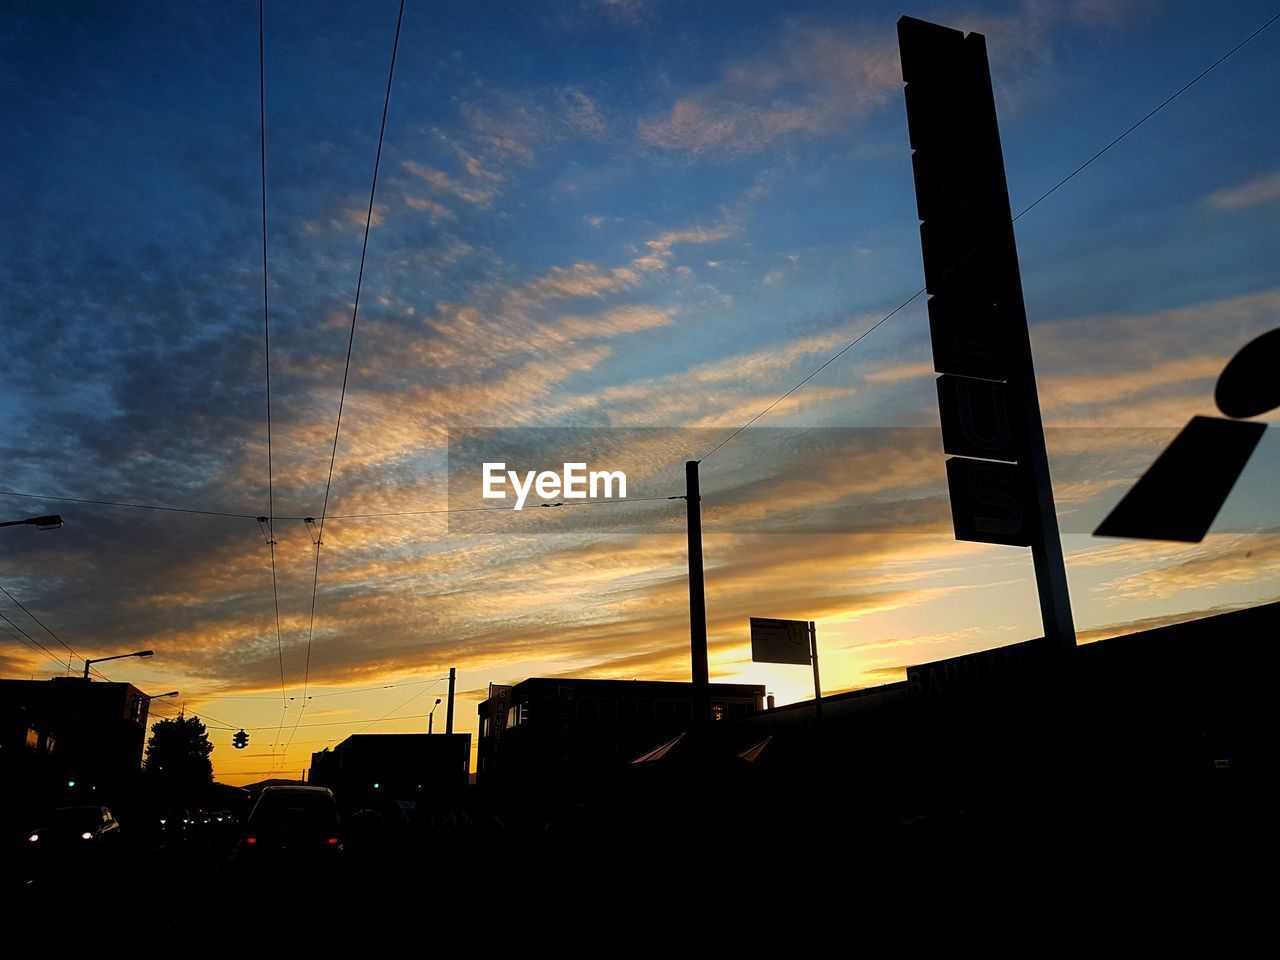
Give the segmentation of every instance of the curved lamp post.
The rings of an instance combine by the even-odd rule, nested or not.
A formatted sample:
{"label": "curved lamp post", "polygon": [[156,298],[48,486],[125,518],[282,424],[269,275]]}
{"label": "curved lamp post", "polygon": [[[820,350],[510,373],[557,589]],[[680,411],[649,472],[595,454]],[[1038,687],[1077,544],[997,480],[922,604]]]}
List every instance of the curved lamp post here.
{"label": "curved lamp post", "polygon": [[89,679],[90,669],[91,664],[132,657],[147,658],[154,656],[154,652],[150,650],[145,650],[132,653],[92,659],[86,659],[83,673],[84,679]]}

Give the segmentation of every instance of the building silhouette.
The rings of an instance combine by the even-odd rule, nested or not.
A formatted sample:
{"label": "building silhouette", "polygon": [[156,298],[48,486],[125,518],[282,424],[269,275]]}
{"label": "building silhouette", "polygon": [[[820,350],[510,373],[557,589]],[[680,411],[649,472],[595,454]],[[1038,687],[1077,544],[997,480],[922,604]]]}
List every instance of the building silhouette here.
{"label": "building silhouette", "polygon": [[[492,786],[565,788],[609,776],[668,739],[689,730],[692,719],[693,684],[681,682],[546,678],[531,678],[509,687],[493,687],[489,698],[479,704],[479,742],[476,783]],[[766,689],[761,685],[712,683],[709,695],[713,720],[729,723],[761,712]]]}
{"label": "building silhouette", "polygon": [[92,681],[79,677],[58,677],[43,681],[10,679],[0,680],[0,781],[6,784],[4,807],[18,812],[33,810],[56,803],[100,802],[135,781],[141,770],[150,700],[130,683]]}
{"label": "building silhouette", "polygon": [[440,734],[354,734],[333,748],[312,754],[308,783],[331,788],[343,808],[353,809],[392,800],[418,800],[431,793],[464,787],[468,783],[471,739],[470,733]]}

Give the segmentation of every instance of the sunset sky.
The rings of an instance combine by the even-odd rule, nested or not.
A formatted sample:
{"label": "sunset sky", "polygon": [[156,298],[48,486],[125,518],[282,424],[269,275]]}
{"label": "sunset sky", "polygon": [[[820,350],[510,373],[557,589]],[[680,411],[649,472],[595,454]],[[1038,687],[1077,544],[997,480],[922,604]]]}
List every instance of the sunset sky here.
{"label": "sunset sky", "polygon": [[[331,521],[325,526],[304,707],[315,548],[302,521],[276,521],[280,654],[268,548],[254,520],[0,497],[0,520],[61,512],[63,530],[0,529],[0,583],[78,653],[92,657],[152,648],[156,658],[103,664],[106,676],[183,697],[153,705],[157,715],[196,712],[211,726],[216,776],[232,784],[299,774],[313,752],[356,731],[421,732],[450,665],[459,668],[458,728],[473,732],[486,685],[540,676],[688,679],[688,612],[681,500],[449,517],[448,442],[478,428],[594,427],[598,455],[626,464],[633,498],[682,494],[682,462],[701,456],[921,287],[923,276],[894,23],[904,13],[987,34],[1013,209],[1021,210],[1268,19],[1273,4],[1090,0],[948,3],[577,0],[560,3],[407,0],[328,514],[437,513]],[[21,3],[7,6],[0,46],[4,375],[0,379],[0,490],[47,496],[115,500],[255,516],[268,513],[259,160],[258,3]],[[1280,323],[1280,25],[1271,28],[1017,222],[1017,237],[1077,627],[1083,640],[1280,597],[1280,438],[1269,430],[1203,545],[1098,540],[1088,534],[1192,414],[1212,414],[1215,376],[1238,348]],[[828,693],[902,678],[904,666],[1040,635],[1029,551],[957,542],[951,532],[923,296],[709,458],[702,469],[712,679],[765,684],[783,703],[813,695],[806,668],[751,664],[746,623],[750,615],[816,619]],[[398,1],[284,4],[266,0],[267,173],[275,515],[321,515]],[[0,673],[41,679],[65,671],[66,650],[0,594]],[[64,659],[60,667],[20,638],[23,629]],[[251,730],[248,750],[229,747],[237,727]]]}

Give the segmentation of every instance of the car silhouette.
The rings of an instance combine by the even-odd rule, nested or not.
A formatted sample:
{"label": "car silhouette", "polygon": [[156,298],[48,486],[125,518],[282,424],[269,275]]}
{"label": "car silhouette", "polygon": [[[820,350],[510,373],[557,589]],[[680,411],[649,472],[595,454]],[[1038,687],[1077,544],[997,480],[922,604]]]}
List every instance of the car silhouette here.
{"label": "car silhouette", "polygon": [[121,838],[120,825],[110,810],[102,806],[69,806],[55,809],[43,820],[43,824],[33,829],[26,838],[26,848],[33,853],[51,855],[87,854],[117,845]]}
{"label": "car silhouette", "polygon": [[332,859],[342,855],[344,848],[337,805],[332,793],[328,788],[316,786],[271,786],[264,788],[246,822],[235,852],[237,861],[251,863],[262,859],[283,857],[308,859],[313,858]]}

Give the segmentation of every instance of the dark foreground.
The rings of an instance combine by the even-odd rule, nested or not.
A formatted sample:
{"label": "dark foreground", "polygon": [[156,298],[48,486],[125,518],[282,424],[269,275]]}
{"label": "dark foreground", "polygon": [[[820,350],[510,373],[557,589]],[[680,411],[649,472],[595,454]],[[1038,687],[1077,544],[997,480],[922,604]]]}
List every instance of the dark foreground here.
{"label": "dark foreground", "polygon": [[[1006,911],[1108,909],[1130,915],[1154,907],[1163,924],[1216,923],[1229,941],[1253,915],[1252,898],[1272,889],[1280,862],[1275,797],[1262,783],[1224,777],[1200,787],[1175,784],[1117,795],[1044,792],[984,799],[976,806],[891,814],[861,806],[847,790],[806,789],[745,803],[695,784],[589,804],[561,804],[553,815],[500,812],[468,791],[405,823],[372,817],[344,828],[344,850],[334,856],[278,858],[246,863],[235,856],[237,829],[180,837],[149,836],[142,830],[104,855],[40,862],[8,846],[3,897],[6,934],[78,952],[103,952],[109,943],[204,954],[223,951],[353,948],[377,954],[403,945],[496,944],[505,952],[526,936],[554,951],[603,934],[618,948],[631,941],[683,937],[688,924],[725,934],[856,937],[886,925],[909,937],[938,923],[938,905],[960,908],[977,930],[1009,918]],[[916,926],[900,927],[902,916],[914,916]]]}

